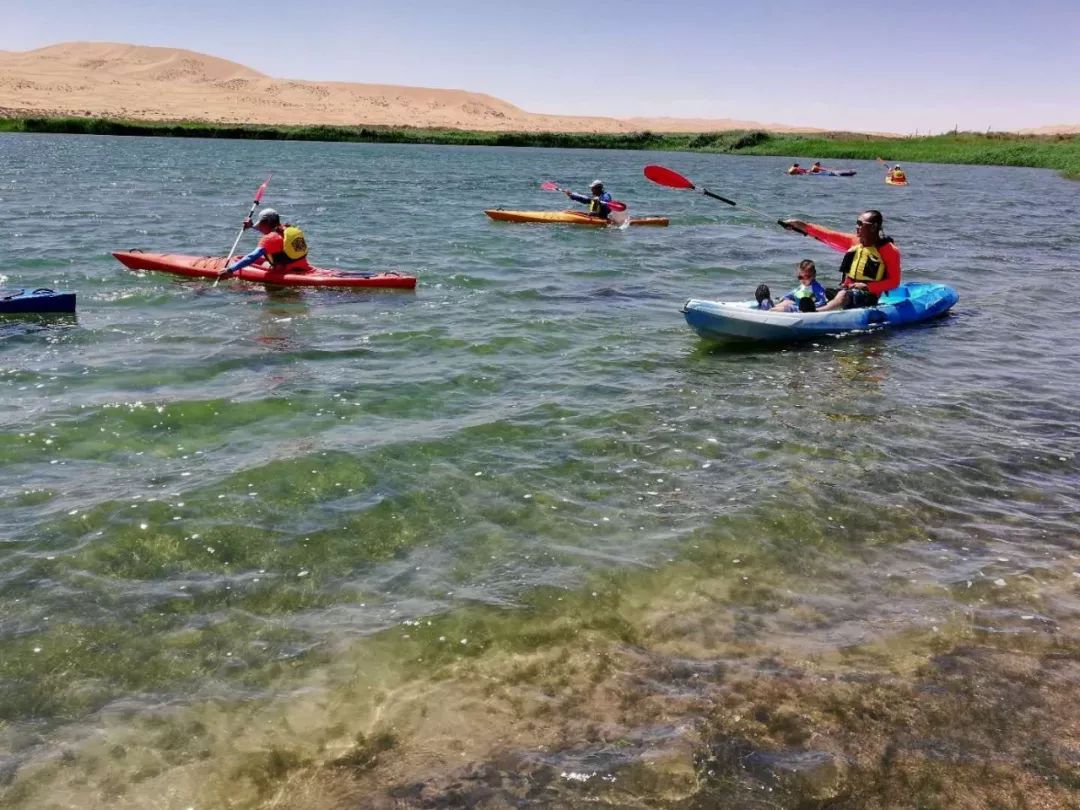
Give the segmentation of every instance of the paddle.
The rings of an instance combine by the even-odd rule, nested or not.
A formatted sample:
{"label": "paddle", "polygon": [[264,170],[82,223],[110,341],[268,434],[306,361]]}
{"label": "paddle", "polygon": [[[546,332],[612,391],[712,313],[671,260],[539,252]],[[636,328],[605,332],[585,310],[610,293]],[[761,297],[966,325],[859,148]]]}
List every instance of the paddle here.
{"label": "paddle", "polygon": [[[250,210],[245,220],[246,221],[251,219],[263,196],[272,177],[272,172],[258,189],[256,193]],[[230,263],[233,255],[245,229],[243,226],[242,226],[226,258],[226,267]],[[212,286],[216,287],[222,276],[220,273]]]}
{"label": "paddle", "polygon": [[[610,210],[619,212],[627,210],[627,205],[621,201],[612,200],[606,203]],[[541,189],[547,191],[553,191],[566,192],[570,190],[559,187],[555,182],[548,181],[541,184]]]}
{"label": "paddle", "polygon": [[755,214],[772,220],[773,217],[743,204],[741,205],[735,201],[710,191],[704,187],[699,188],[687,178],[672,170],[658,165],[649,165],[644,168],[644,175],[650,180],[660,185],[674,188],[696,190],[707,196],[733,206],[741,207]]}

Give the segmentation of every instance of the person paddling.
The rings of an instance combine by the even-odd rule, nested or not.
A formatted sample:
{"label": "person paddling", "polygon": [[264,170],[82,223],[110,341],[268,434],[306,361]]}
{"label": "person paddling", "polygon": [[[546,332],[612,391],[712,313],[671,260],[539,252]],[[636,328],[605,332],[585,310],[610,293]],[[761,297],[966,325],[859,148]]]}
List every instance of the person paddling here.
{"label": "person paddling", "polygon": [[842,275],[841,286],[834,297],[816,311],[822,312],[837,309],[848,309],[875,306],[881,294],[900,285],[901,277],[901,263],[900,252],[892,238],[882,235],[883,215],[879,210],[865,210],[859,215],[854,235],[795,219],[780,220],[781,227],[813,237],[838,251],[845,252],[840,267]]}
{"label": "person paddling", "polygon": [[268,261],[274,271],[294,273],[305,273],[312,269],[307,259],[308,249],[304,232],[298,227],[287,223],[283,225],[279,215],[274,209],[264,208],[253,223],[251,219],[246,219],[243,224],[245,230],[253,227],[263,234],[255,250],[234,262],[219,273],[219,277],[231,274],[242,268],[264,260]]}
{"label": "person paddling", "polygon": [[906,174],[902,169],[900,165],[896,164],[890,170],[887,166],[887,175],[893,182],[902,183],[907,183]]}
{"label": "person paddling", "polygon": [[787,170],[787,174],[792,175],[799,175],[806,174],[808,170],[801,168],[799,163],[793,163],[791,167]]}
{"label": "person paddling", "polygon": [[570,190],[564,190],[565,194],[574,201],[588,205],[588,215],[605,219],[610,219],[611,209],[608,204],[612,201],[611,195],[605,191],[603,183],[598,178],[590,184],[590,196],[575,193]]}

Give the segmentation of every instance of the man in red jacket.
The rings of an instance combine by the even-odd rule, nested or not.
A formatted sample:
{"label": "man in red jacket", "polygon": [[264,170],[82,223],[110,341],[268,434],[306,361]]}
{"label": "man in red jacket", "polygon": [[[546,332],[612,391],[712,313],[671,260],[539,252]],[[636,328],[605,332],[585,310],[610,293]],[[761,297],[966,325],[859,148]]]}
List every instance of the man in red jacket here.
{"label": "man in red jacket", "polygon": [[875,306],[881,293],[895,288],[900,284],[901,274],[900,252],[891,238],[882,235],[883,217],[879,210],[866,210],[859,215],[854,235],[794,219],[779,221],[783,227],[812,237],[845,254],[840,267],[842,275],[841,286],[836,296],[817,311]]}

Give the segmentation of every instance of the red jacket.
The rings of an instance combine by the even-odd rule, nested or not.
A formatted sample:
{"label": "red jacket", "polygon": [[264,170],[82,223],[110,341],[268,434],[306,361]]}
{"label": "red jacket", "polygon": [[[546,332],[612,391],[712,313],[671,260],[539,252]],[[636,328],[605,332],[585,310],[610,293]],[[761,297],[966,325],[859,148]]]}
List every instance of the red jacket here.
{"label": "red jacket", "polygon": [[[877,249],[882,259],[886,272],[880,281],[867,282],[868,290],[876,296],[899,286],[901,279],[901,262],[900,251],[891,240],[878,245]],[[834,230],[807,222],[806,234],[843,253],[861,246],[858,236]],[[842,286],[851,286],[856,282],[846,275],[842,281]]]}

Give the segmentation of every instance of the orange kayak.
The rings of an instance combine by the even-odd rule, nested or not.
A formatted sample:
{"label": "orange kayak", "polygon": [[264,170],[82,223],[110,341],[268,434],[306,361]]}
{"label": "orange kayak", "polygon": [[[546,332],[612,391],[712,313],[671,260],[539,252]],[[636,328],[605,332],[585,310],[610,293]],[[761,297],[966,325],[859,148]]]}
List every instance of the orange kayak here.
{"label": "orange kayak", "polygon": [[[530,223],[551,223],[581,225],[596,227],[603,227],[616,224],[607,220],[591,216],[583,212],[574,210],[564,211],[521,211],[498,209],[487,209],[484,213],[494,220],[507,222]],[[669,226],[669,218],[657,216],[630,218],[630,225],[637,226]]]}
{"label": "orange kayak", "polygon": [[[285,286],[372,288],[392,288],[413,289],[416,285],[416,277],[393,272],[372,273],[316,268],[304,273],[277,272],[267,265],[255,264],[236,271],[230,277],[252,282]],[[205,257],[175,254],[146,253],[139,251],[113,252],[115,257],[129,269],[162,271],[189,277],[204,278],[217,278],[219,272],[228,265],[229,260],[222,257]]]}
{"label": "orange kayak", "polygon": [[896,180],[886,175],[885,183],[889,185],[902,186],[908,185],[908,181],[904,180]]}

